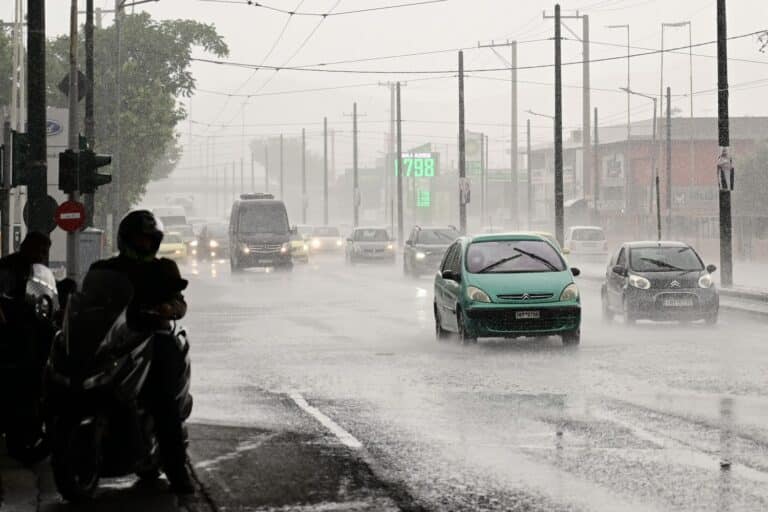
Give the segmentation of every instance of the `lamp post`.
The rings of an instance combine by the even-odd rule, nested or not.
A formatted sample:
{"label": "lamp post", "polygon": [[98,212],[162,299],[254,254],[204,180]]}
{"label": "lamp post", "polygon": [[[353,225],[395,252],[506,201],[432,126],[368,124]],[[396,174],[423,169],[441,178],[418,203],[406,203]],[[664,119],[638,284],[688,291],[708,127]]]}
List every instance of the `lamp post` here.
{"label": "lamp post", "polygon": [[657,97],[637,92],[623,87],[619,89],[631,94],[642,97],[653,101],[653,116],[652,139],[651,153],[652,171],[654,178],[655,195],[656,205],[657,235],[657,239],[661,241],[661,220],[660,197],[660,179],[656,164],[657,142]]}
{"label": "lamp post", "polygon": [[627,134],[625,154],[625,160],[623,164],[624,184],[624,205],[625,211],[629,211],[629,170],[631,159],[630,153],[631,151],[631,92],[631,83],[630,79],[631,75],[631,67],[630,24],[622,24],[620,25],[609,25],[605,28],[612,29],[625,29],[627,36],[627,42],[626,46],[627,50],[627,80],[626,84],[627,94]]}

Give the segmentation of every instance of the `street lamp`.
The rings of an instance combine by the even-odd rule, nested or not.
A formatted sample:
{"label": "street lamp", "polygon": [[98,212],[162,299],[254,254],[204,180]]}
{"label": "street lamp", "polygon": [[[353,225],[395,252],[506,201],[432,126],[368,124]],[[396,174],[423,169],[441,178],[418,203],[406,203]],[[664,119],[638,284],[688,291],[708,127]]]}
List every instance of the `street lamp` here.
{"label": "street lamp", "polygon": [[653,117],[652,140],[651,158],[652,164],[652,174],[654,175],[655,187],[656,210],[657,224],[657,239],[661,241],[661,220],[660,197],[660,180],[656,165],[656,151],[657,132],[656,128],[657,120],[657,99],[656,97],[637,92],[625,87],[621,87],[620,90],[627,92],[629,94],[639,96],[653,101]]}
{"label": "street lamp", "polygon": [[627,81],[626,85],[627,93],[627,135],[625,155],[625,160],[623,164],[624,182],[624,206],[626,212],[629,206],[629,198],[628,194],[629,186],[630,165],[631,160],[630,156],[631,146],[631,95],[629,91],[631,88],[630,75],[631,77],[631,58],[630,35],[630,24],[622,24],[620,25],[609,25],[605,28],[612,29],[625,29],[627,36],[627,57],[626,61],[627,67]]}

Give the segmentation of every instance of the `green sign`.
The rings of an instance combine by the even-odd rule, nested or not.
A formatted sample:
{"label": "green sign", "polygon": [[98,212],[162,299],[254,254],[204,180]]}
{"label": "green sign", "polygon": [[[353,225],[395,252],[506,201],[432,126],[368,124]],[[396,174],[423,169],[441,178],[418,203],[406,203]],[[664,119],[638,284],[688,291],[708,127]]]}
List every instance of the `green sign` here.
{"label": "green sign", "polygon": [[[435,176],[438,170],[438,153],[427,152],[419,153],[402,153],[403,169],[403,176],[417,178],[431,178]],[[399,163],[397,158],[393,158],[394,164],[395,176],[398,176]]]}
{"label": "green sign", "polygon": [[417,191],[417,208],[431,208],[431,190],[419,189]]}

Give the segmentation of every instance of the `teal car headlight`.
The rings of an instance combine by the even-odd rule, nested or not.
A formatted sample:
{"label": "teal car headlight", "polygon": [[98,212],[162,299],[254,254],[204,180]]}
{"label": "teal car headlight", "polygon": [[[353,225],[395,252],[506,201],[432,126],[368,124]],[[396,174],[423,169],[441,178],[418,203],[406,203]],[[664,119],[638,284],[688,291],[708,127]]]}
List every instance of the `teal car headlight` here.
{"label": "teal car headlight", "polygon": [[488,303],[492,302],[488,294],[482,290],[478,288],[473,286],[469,286],[466,290],[466,294],[468,299],[475,302]]}
{"label": "teal car headlight", "polygon": [[565,287],[565,288],[562,292],[560,297],[560,301],[573,301],[578,300],[579,296],[579,292],[578,288],[575,283],[572,283]]}

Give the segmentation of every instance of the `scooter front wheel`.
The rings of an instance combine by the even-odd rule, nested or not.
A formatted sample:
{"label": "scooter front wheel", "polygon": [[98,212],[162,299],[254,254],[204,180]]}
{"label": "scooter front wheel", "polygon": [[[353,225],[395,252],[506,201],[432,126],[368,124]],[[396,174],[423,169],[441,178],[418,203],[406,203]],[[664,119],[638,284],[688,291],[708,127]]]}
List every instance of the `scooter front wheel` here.
{"label": "scooter front wheel", "polygon": [[59,418],[55,423],[51,438],[52,445],[51,464],[57,489],[63,498],[67,501],[75,503],[86,501],[92,498],[98,486],[100,469],[99,464],[103,431],[99,419],[82,420],[78,418]]}

